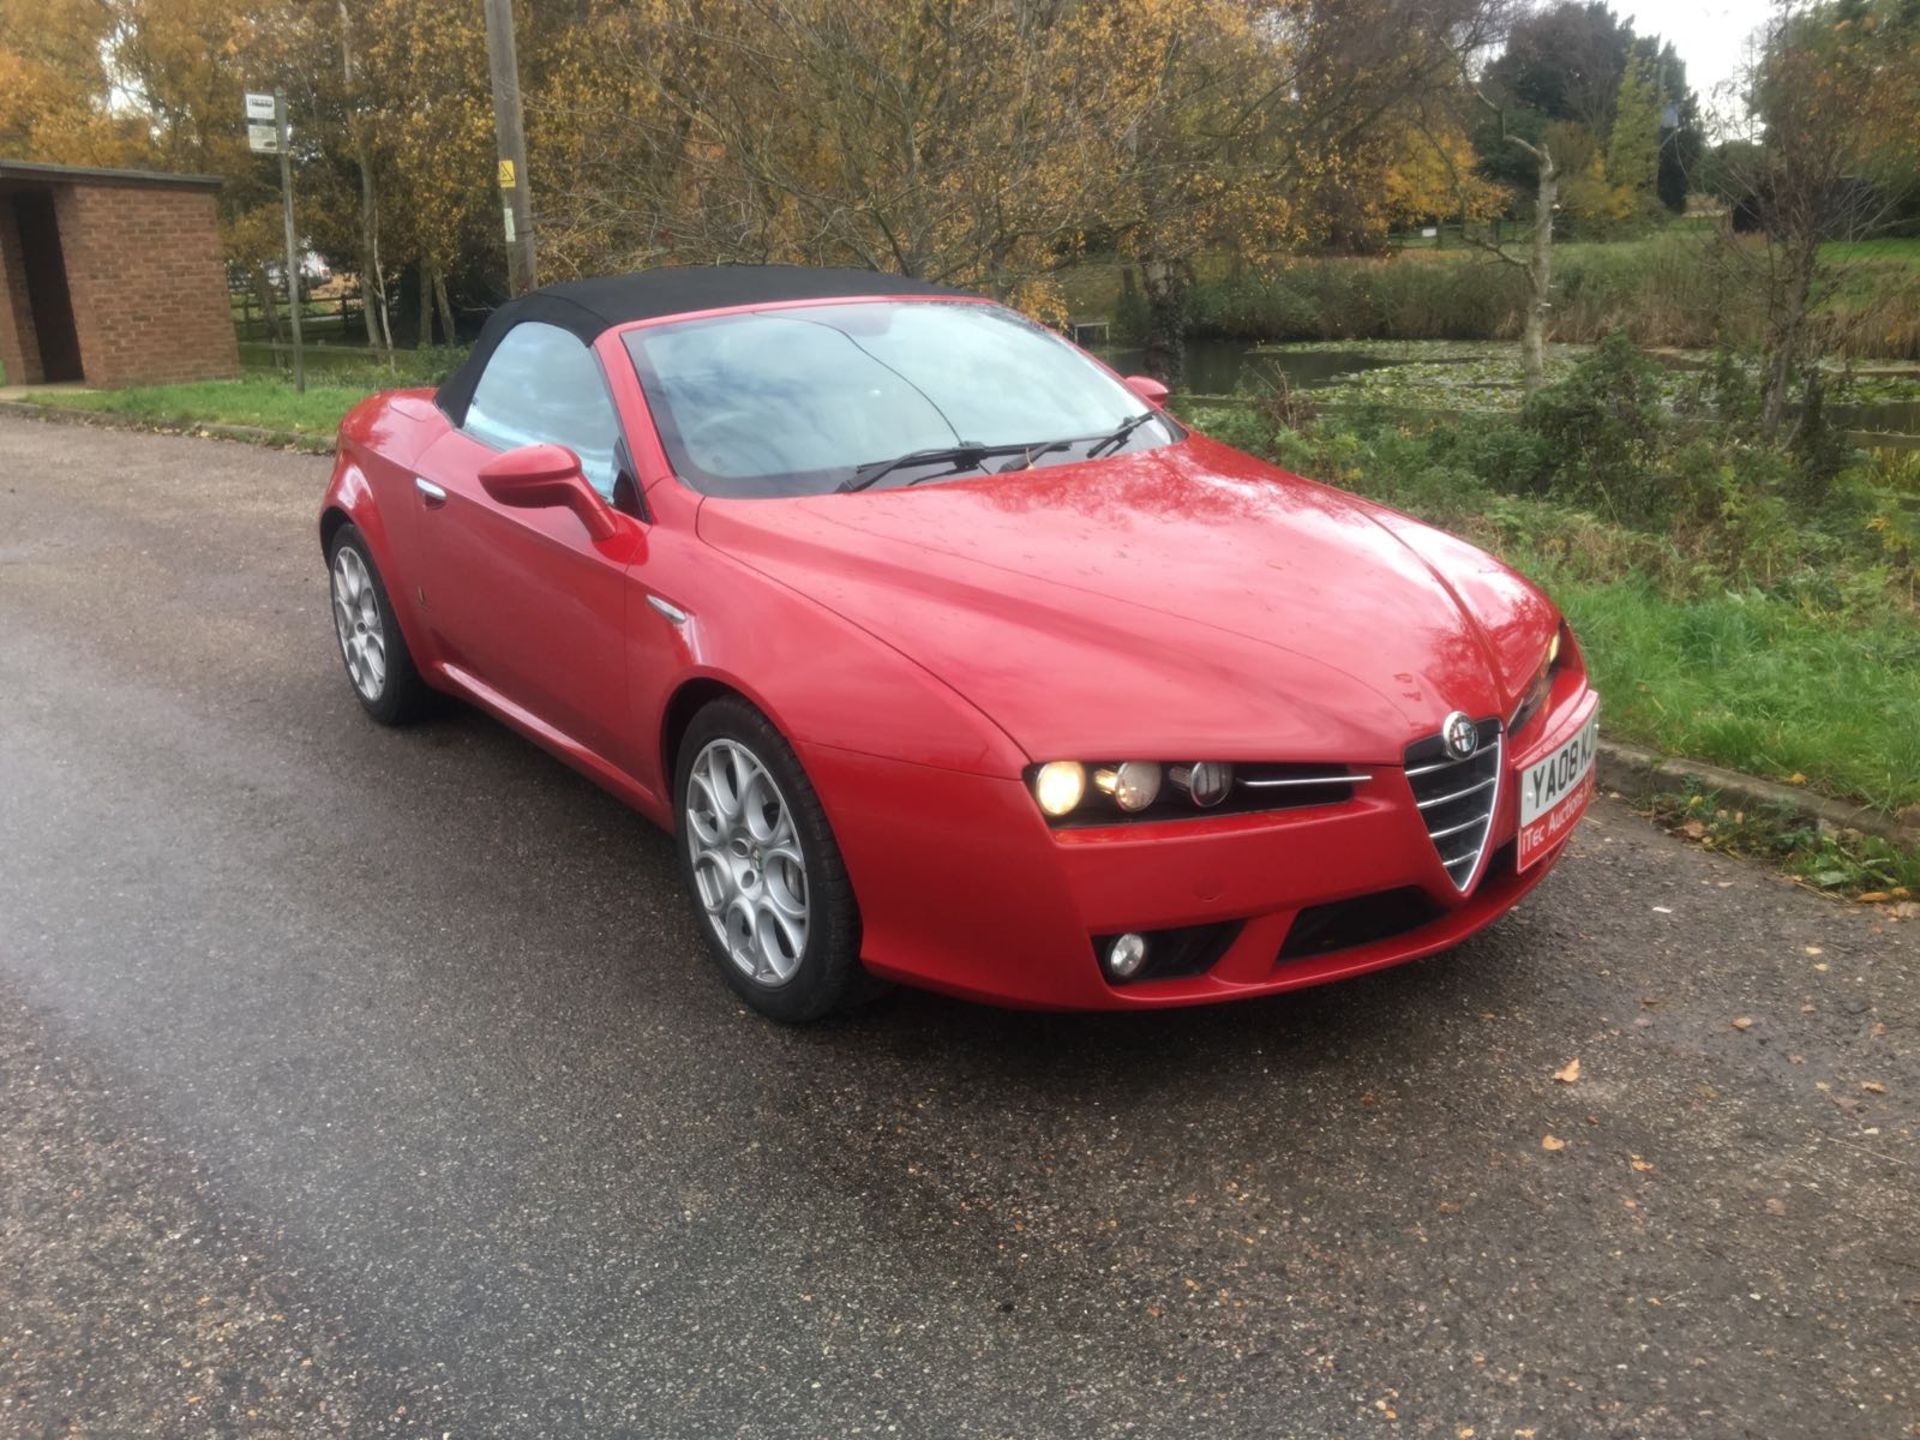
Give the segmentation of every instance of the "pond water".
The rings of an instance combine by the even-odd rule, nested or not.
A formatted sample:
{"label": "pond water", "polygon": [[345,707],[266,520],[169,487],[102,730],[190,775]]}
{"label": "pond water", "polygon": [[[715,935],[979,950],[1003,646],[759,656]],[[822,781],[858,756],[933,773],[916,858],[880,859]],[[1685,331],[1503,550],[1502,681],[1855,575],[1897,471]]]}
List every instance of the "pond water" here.
{"label": "pond water", "polygon": [[[1373,349],[1360,341],[1345,349],[1320,346],[1251,346],[1243,341],[1190,341],[1178,392],[1191,397],[1231,397],[1268,388],[1281,375],[1294,388],[1321,390],[1344,387],[1415,408],[1499,410],[1518,401],[1517,346],[1475,342],[1390,342]],[[1850,430],[1910,437],[1920,445],[1920,367],[1911,367],[1903,379],[1870,381],[1879,390],[1871,399],[1834,408],[1837,419]],[[1141,350],[1117,348],[1098,353],[1124,375],[1144,368]],[[1675,369],[1697,368],[1705,357],[1662,356]],[[1375,375],[1373,381],[1354,385],[1354,377],[1399,368],[1405,378]],[[1554,347],[1563,362],[1579,352],[1570,347]]]}
{"label": "pond water", "polygon": [[[1331,385],[1343,376],[1407,363],[1406,359],[1367,352],[1361,349],[1341,350],[1266,347],[1256,350],[1239,341],[1204,340],[1188,342],[1179,391],[1188,395],[1230,396],[1271,381],[1275,373],[1284,374],[1292,387],[1309,388]],[[1144,367],[1144,352],[1138,349],[1112,349],[1096,352],[1122,374],[1136,373]]]}

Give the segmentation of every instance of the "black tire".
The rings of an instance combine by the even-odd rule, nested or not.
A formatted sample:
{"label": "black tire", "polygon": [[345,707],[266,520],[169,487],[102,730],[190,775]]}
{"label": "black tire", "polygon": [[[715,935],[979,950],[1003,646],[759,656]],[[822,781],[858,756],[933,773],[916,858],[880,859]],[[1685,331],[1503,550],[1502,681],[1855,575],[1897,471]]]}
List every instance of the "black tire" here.
{"label": "black tire", "polygon": [[[326,550],[330,596],[329,612],[351,687],[368,715],[383,725],[396,726],[413,722],[431,711],[434,695],[419,674],[400,629],[383,580],[364,537],[352,523],[344,524],[334,533]],[[381,649],[382,667],[377,686],[369,680],[370,671],[357,670],[346,627],[349,622],[364,631],[372,629]],[[355,561],[364,574],[372,605],[347,603],[354,619],[342,617],[343,587],[342,552],[352,552],[348,567]]]}
{"label": "black tire", "polygon": [[[795,1024],[813,1021],[859,1001],[877,988],[860,962],[861,924],[850,881],[818,796],[788,743],[770,721],[744,699],[728,696],[710,702],[694,716],[680,744],[675,768],[676,847],[683,879],[701,933],[726,983],[752,1008],[773,1020]],[[695,854],[698,834],[690,817],[695,766],[716,742],[727,742],[748,752],[771,777],[798,837],[805,880],[806,934],[791,975],[755,979],[734,955],[705,902]],[[760,883],[770,887],[773,875],[763,872]]]}

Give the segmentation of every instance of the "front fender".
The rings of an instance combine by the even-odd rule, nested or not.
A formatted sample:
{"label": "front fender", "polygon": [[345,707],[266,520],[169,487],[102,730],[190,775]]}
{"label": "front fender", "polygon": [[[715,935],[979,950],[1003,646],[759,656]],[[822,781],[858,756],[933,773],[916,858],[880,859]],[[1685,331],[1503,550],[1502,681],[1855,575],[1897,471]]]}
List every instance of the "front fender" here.
{"label": "front fender", "polygon": [[[627,757],[637,777],[658,795],[671,796],[671,756],[661,742],[686,687],[722,686],[737,691],[762,710],[796,748],[822,747],[959,772],[1016,778],[1028,759],[1008,735],[957,692],[911,660],[827,608],[705,545],[690,531],[654,529],[647,561],[630,572],[628,675],[645,752]],[[650,603],[657,596],[686,616],[678,622]],[[822,796],[831,816],[834,799]]]}

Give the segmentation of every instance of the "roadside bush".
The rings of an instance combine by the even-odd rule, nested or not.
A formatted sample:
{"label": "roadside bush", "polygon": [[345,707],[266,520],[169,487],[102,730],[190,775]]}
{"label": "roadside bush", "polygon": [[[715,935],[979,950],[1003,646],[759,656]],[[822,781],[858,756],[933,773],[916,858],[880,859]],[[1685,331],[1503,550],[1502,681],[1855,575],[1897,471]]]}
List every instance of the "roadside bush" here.
{"label": "roadside bush", "polygon": [[1550,464],[1535,479],[1547,493],[1596,505],[1619,520],[1654,518],[1669,512],[1671,496],[1664,491],[1656,462],[1669,423],[1655,368],[1620,331],[1611,335],[1564,380],[1529,397],[1521,412],[1520,425],[1537,437]]}

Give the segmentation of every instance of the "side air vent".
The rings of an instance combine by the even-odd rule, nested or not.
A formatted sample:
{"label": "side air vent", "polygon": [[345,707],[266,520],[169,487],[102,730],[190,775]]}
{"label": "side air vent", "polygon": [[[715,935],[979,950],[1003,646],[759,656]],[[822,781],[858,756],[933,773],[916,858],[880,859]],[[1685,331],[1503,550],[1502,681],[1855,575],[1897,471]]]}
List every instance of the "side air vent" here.
{"label": "side air vent", "polygon": [[1457,891],[1466,894],[1478,874],[1491,837],[1493,817],[1499,796],[1502,767],[1502,739],[1499,721],[1490,719],[1478,723],[1478,745],[1471,755],[1457,760],[1448,753],[1442,736],[1424,738],[1407,749],[1405,773],[1430,838]]}

